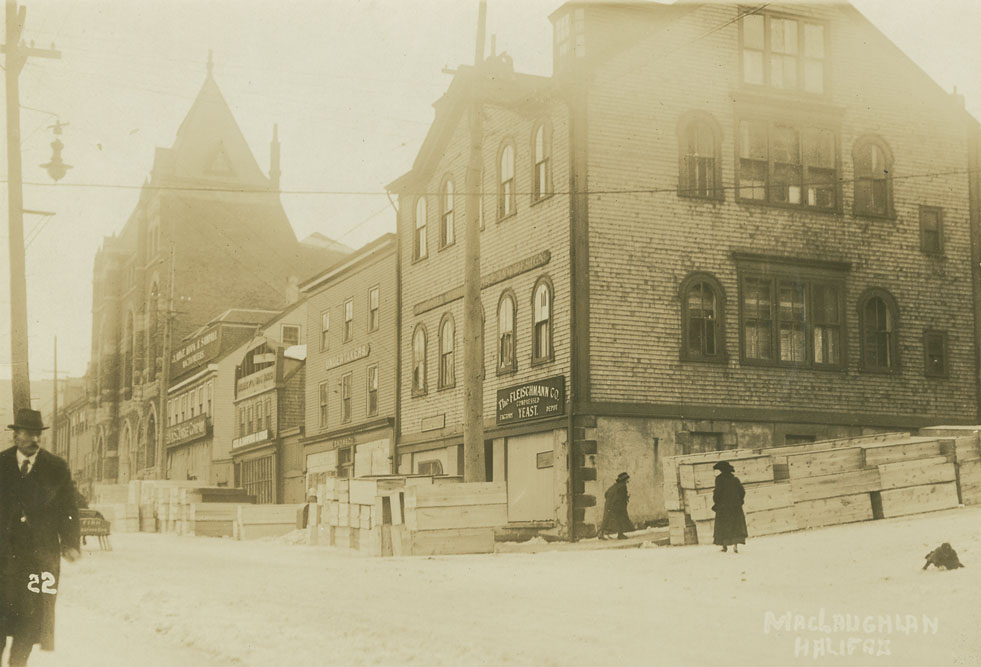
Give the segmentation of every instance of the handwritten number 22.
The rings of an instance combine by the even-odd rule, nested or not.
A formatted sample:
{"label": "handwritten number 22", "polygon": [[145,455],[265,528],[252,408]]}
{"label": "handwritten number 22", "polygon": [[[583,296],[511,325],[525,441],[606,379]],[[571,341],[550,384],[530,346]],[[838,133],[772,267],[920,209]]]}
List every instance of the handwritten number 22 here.
{"label": "handwritten number 22", "polygon": [[[55,587],[55,576],[49,572],[43,572],[40,576],[36,574],[29,575],[28,590],[33,593],[42,593],[54,595],[58,592]],[[40,588],[37,586],[40,582]]]}

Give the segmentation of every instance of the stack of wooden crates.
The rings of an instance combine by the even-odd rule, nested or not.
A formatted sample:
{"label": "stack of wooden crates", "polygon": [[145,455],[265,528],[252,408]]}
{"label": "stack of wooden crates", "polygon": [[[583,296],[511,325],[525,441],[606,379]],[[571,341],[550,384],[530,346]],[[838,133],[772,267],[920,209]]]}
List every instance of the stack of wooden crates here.
{"label": "stack of wooden crates", "polygon": [[977,427],[940,427],[922,430],[919,436],[903,433],[880,434],[767,449],[742,449],[669,457],[664,462],[665,494],[671,544],[709,544],[713,542],[714,518],[713,504],[714,466],[719,460],[729,460],[746,489],[744,508],[749,536],[758,536],[816,527],[926,512],[981,502],[981,454]]}
{"label": "stack of wooden crates", "polygon": [[318,542],[357,550],[368,555],[387,556],[482,553],[493,553],[495,528],[507,525],[506,488],[503,483],[463,483],[460,477],[388,476],[355,479],[328,479],[318,492],[323,504],[313,523],[321,525],[310,529]]}

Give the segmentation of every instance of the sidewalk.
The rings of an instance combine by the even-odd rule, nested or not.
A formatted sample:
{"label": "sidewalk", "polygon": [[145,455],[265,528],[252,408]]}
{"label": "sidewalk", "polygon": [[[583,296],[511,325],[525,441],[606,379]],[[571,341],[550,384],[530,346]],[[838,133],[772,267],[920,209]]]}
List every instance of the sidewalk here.
{"label": "sidewalk", "polygon": [[664,546],[669,544],[669,530],[667,526],[628,532],[626,540],[618,540],[615,535],[605,541],[594,538],[583,539],[575,542],[559,541],[549,542],[540,537],[523,542],[500,542],[496,544],[495,553],[534,553],[564,551],[581,551],[636,548],[656,546]]}

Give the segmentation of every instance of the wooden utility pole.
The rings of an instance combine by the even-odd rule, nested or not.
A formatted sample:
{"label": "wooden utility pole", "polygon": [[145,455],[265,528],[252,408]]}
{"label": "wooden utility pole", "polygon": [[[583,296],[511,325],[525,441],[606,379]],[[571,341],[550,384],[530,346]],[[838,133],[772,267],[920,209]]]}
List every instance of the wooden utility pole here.
{"label": "wooden utility pole", "polygon": [[172,343],[172,334],[173,319],[175,315],[174,302],[175,284],[175,239],[171,236],[170,259],[169,292],[166,314],[164,322],[164,337],[162,355],[162,367],[160,375],[159,407],[155,426],[157,430],[154,455],[155,459],[154,464],[159,471],[157,479],[166,479],[166,467],[164,459],[166,452],[166,447],[164,441],[166,432],[168,391],[170,382],[170,362]]}
{"label": "wooden utility pole", "polygon": [[57,338],[55,335],[54,340],[53,360],[54,365],[53,398],[51,424],[51,451],[56,454],[58,449],[58,381],[57,358]]}
{"label": "wooden utility pole", "polygon": [[25,46],[20,41],[26,17],[26,7],[18,7],[15,0],[6,0],[6,42],[0,49],[5,55],[7,135],[9,238],[10,274],[12,392],[14,413],[19,409],[31,407],[28,355],[26,281],[23,223],[23,207],[19,96],[19,75],[28,57],[60,58],[60,53],[53,48],[49,50]]}
{"label": "wooden utility pole", "polygon": [[464,482],[480,482],[486,479],[483,422],[483,369],[484,365],[483,312],[481,305],[480,232],[481,180],[483,125],[481,93],[485,42],[486,0],[480,0],[474,64],[469,87],[470,103],[469,118],[470,140],[469,160],[466,179],[464,294],[464,423]]}

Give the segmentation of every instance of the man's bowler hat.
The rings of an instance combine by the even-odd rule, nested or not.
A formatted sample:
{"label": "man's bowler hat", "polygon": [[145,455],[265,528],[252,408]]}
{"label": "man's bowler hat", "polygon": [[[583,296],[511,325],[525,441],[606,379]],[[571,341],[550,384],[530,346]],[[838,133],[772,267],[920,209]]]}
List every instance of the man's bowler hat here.
{"label": "man's bowler hat", "polygon": [[27,408],[22,408],[17,411],[14,423],[8,425],[7,429],[20,429],[32,431],[39,431],[47,429],[43,424],[40,412]]}

